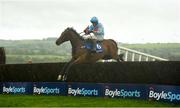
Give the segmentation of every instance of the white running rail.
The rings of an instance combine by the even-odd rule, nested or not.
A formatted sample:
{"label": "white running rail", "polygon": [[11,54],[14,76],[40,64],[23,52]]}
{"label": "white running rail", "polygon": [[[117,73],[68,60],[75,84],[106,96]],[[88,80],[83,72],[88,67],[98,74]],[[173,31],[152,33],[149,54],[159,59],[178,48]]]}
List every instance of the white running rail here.
{"label": "white running rail", "polygon": [[124,56],[124,60],[127,61],[168,61],[168,59],[161,58],[159,57],[144,53],[134,50],[127,48],[121,46],[121,48],[119,45],[118,49],[119,47],[118,54],[126,54]]}

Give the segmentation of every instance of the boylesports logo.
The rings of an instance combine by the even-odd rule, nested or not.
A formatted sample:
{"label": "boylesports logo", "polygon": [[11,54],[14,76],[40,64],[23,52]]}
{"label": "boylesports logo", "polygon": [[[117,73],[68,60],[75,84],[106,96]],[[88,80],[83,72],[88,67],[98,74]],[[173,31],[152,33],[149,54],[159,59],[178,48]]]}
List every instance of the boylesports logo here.
{"label": "boylesports logo", "polygon": [[105,89],[105,96],[109,96],[113,98],[114,97],[121,97],[125,98],[126,97],[139,97],[142,95],[140,94],[141,92],[137,90],[126,91],[128,90],[122,89],[118,90],[118,89],[113,90],[107,89]]}
{"label": "boylesports logo", "polygon": [[180,94],[178,93],[174,93],[170,91],[167,92],[163,91],[157,92],[151,87],[150,86],[149,97],[149,98],[159,100],[163,99],[161,100],[168,100],[172,101],[176,100],[180,100]]}

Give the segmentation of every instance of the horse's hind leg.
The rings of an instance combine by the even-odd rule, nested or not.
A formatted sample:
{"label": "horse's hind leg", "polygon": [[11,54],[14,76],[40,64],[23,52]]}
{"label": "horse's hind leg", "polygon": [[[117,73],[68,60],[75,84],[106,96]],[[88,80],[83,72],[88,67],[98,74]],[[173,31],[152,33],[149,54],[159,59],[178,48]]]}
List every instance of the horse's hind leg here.
{"label": "horse's hind leg", "polygon": [[117,55],[115,60],[117,60],[117,62],[121,62],[124,61],[124,54],[121,54]]}
{"label": "horse's hind leg", "polygon": [[124,61],[124,54],[119,54],[121,55],[117,55],[119,56],[119,60]]}
{"label": "horse's hind leg", "polygon": [[114,54],[112,57],[112,59],[117,60],[115,61],[120,62],[124,61],[124,54],[121,54],[117,55],[119,54]]}

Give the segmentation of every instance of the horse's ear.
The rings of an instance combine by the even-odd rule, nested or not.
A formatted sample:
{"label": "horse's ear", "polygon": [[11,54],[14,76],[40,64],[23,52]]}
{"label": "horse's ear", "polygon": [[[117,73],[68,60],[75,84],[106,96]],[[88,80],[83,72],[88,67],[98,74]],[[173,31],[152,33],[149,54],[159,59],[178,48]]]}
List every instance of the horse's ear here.
{"label": "horse's ear", "polygon": [[71,29],[69,26],[66,30],[67,30],[67,31]]}
{"label": "horse's ear", "polygon": [[76,32],[76,31],[72,26],[71,28],[72,30]]}

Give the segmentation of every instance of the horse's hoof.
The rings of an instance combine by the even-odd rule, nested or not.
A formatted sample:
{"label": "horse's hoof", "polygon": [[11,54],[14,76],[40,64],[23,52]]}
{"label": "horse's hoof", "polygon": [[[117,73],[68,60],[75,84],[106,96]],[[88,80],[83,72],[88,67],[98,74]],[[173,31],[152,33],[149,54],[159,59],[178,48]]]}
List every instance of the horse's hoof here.
{"label": "horse's hoof", "polygon": [[65,81],[65,74],[62,78],[62,81]]}
{"label": "horse's hoof", "polygon": [[63,75],[59,75],[57,79],[57,80],[61,80],[62,76]]}
{"label": "horse's hoof", "polygon": [[66,81],[67,77],[65,75],[63,76],[62,77],[62,81]]}

